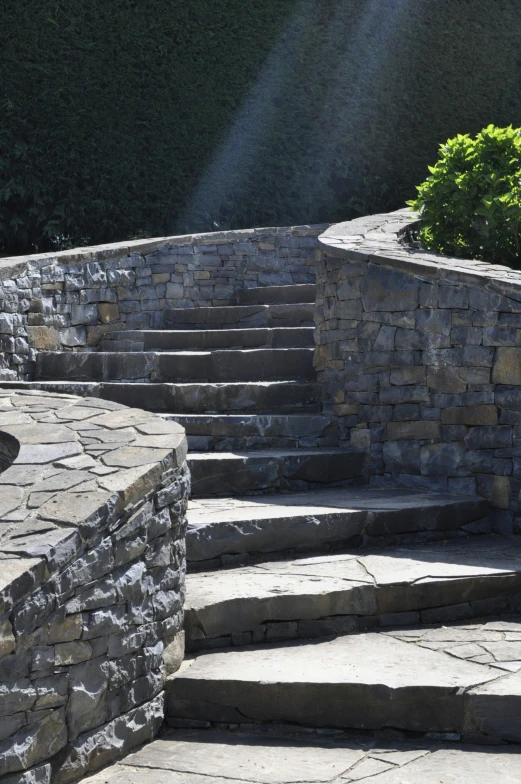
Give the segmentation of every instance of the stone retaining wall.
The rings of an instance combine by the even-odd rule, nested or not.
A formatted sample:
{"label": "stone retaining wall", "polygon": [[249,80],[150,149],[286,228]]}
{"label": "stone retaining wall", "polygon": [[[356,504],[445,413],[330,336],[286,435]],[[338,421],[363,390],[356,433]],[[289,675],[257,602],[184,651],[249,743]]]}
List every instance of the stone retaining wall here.
{"label": "stone retaining wall", "polygon": [[343,438],[353,445],[370,450],[372,484],[391,483],[430,490],[481,494],[496,508],[495,527],[502,532],[521,531],[521,272],[475,261],[450,258],[412,248],[403,243],[403,232],[418,217],[405,210],[387,215],[377,215],[334,226],[321,236],[317,275],[316,348],[315,362],[323,388],[325,408],[339,417]]}
{"label": "stone retaining wall", "polygon": [[235,304],[235,292],[246,287],[315,282],[314,262],[318,243],[317,238],[325,227],[268,228],[164,238],[79,249],[61,253],[0,259],[0,380],[31,380],[37,350],[87,350],[96,346],[105,332],[126,329],[131,330],[163,327],[163,309],[170,308]]}
{"label": "stone retaining wall", "polygon": [[184,600],[186,504],[189,488],[184,429],[152,414],[106,401],[33,391],[23,392],[0,390],[0,440],[11,439],[20,447],[0,465],[0,780],[1,784],[66,783],[123,755],[132,747],[152,738],[163,722],[163,678],[177,669],[183,658],[183,604]]}

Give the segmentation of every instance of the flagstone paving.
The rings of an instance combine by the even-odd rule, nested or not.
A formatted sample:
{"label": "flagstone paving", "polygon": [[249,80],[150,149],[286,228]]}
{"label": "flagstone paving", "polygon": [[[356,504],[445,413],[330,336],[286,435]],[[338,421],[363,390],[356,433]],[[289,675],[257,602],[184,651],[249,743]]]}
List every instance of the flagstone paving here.
{"label": "flagstone paving", "polygon": [[489,784],[495,780],[503,784],[518,784],[521,779],[521,747],[487,747],[443,745],[430,742],[395,742],[380,738],[358,738],[333,740],[283,735],[202,730],[198,731],[180,731],[163,737],[117,764],[85,780],[87,784],[221,784],[228,782],[239,784],[348,784],[352,782],[369,782],[376,784]]}

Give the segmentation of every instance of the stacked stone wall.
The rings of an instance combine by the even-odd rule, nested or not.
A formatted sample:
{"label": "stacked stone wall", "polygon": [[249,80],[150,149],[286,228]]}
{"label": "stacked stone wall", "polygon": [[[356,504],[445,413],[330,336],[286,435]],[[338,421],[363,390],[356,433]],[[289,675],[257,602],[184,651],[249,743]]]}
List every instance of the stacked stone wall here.
{"label": "stacked stone wall", "polygon": [[0,261],[0,380],[31,380],[37,350],[83,351],[95,349],[106,331],[135,330],[162,327],[164,309],[235,304],[237,291],[246,287],[308,283],[315,281],[314,264],[319,235],[325,227],[259,229],[165,238],[80,249],[67,252],[4,259]]}
{"label": "stacked stone wall", "polygon": [[0,430],[21,442],[18,455],[0,474],[0,783],[5,784],[65,784],[122,756],[129,749],[154,737],[163,722],[163,686],[165,677],[179,667],[184,654],[183,622],[186,510],[189,487],[184,429],[154,415],[108,402],[42,393],[0,392]]}
{"label": "stacked stone wall", "polygon": [[406,210],[394,214],[374,216],[331,227],[320,239],[321,250],[317,264],[316,354],[315,360],[327,410],[338,416],[343,440],[371,452],[371,483],[401,485],[429,490],[482,495],[496,508],[495,524],[498,531],[521,533],[521,273],[499,266],[445,257],[411,248],[404,242],[403,233],[416,217]]}

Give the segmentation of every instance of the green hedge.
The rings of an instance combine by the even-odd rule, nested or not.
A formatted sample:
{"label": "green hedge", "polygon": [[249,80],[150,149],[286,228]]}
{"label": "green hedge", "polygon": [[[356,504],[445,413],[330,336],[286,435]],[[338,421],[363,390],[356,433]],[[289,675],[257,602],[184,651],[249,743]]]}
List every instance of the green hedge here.
{"label": "green hedge", "polygon": [[186,0],[25,0],[1,4],[0,16],[0,249],[4,253],[50,248],[55,243],[93,243],[195,230],[341,220],[357,214],[396,207],[412,196],[436,156],[439,143],[460,132],[475,133],[488,124],[521,126],[521,3],[517,0]]}

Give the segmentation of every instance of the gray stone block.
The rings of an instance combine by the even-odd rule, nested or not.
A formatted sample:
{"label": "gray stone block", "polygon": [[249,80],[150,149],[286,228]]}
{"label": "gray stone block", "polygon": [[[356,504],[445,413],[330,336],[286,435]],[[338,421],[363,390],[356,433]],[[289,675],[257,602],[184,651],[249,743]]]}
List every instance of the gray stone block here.
{"label": "gray stone block", "polygon": [[385,464],[385,471],[392,473],[420,473],[420,444],[408,441],[388,441],[383,448],[383,457]]}
{"label": "gray stone block", "polygon": [[465,460],[465,448],[463,444],[456,442],[445,444],[434,444],[422,446],[420,451],[421,473],[425,476],[465,476],[467,473],[467,466]]}
{"label": "gray stone block", "polygon": [[377,265],[369,264],[367,268],[367,273],[362,282],[360,288],[364,311],[411,311],[419,305],[419,292],[420,286],[419,281],[403,273]]}

